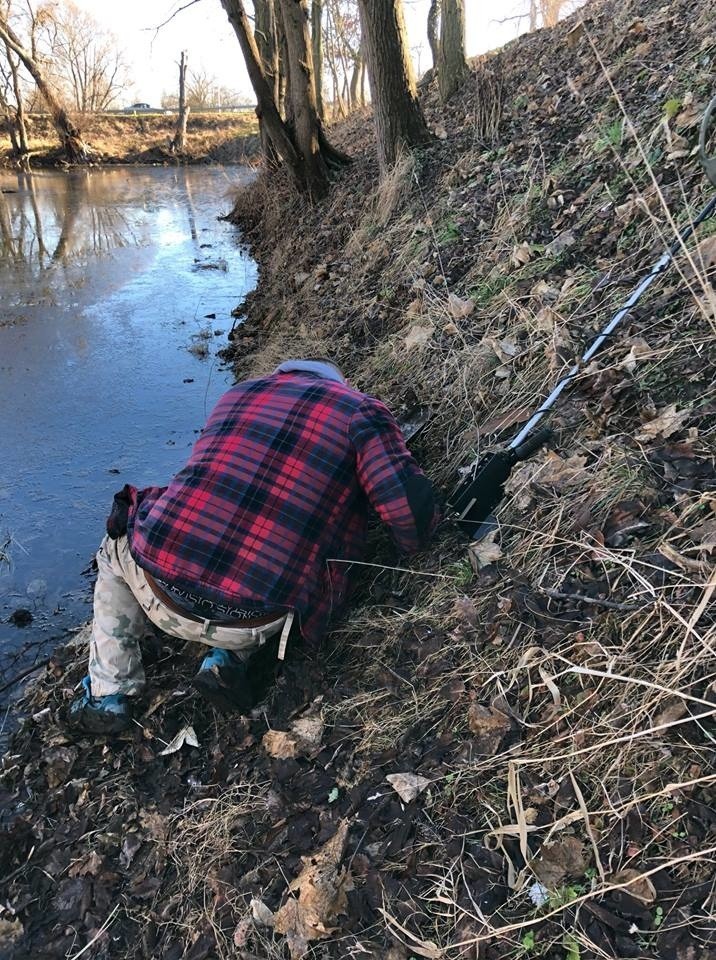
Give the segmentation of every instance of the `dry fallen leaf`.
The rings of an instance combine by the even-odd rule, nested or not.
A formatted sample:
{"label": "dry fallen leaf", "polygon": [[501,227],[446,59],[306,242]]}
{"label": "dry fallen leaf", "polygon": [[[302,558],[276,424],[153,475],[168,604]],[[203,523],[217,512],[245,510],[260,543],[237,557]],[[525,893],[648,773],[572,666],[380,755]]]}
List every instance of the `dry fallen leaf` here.
{"label": "dry fallen leaf", "polygon": [[445,334],[452,336],[458,335],[460,333],[459,329],[456,324],[451,321],[444,325],[442,329]]}
{"label": "dry fallen leaf", "polygon": [[639,360],[650,355],[651,348],[645,339],[641,337],[635,337],[631,343],[629,352],[619,365],[631,373],[635,370]]}
{"label": "dry fallen leaf", "polygon": [[583,844],[575,837],[567,837],[561,841],[543,844],[537,856],[529,864],[537,877],[547,888],[552,889],[559,887],[566,878],[582,876],[587,866],[585,861]]}
{"label": "dry fallen leaf", "polygon": [[534,318],[534,320],[537,330],[551,334],[555,328],[555,312],[550,306],[543,306],[537,313]]}
{"label": "dry fallen leaf", "polygon": [[489,336],[483,338],[482,345],[490,348],[496,355],[502,363],[508,362],[514,358],[520,350],[515,340],[508,338],[501,338]]}
{"label": "dry fallen leaf", "polygon": [[[711,270],[716,264],[716,234],[702,240],[694,250],[691,258],[696,270],[700,273],[709,274]],[[685,267],[685,272],[688,277],[694,277],[694,270],[689,262]]]}
{"label": "dry fallen leaf", "polygon": [[403,801],[407,803],[411,802],[424,790],[430,785],[431,781],[419,775],[412,773],[397,773],[397,774],[386,775],[386,779]]}
{"label": "dry fallen leaf", "polygon": [[24,934],[24,928],[22,922],[17,918],[11,920],[0,917],[0,945],[10,946]]}
{"label": "dry fallen leaf", "polygon": [[475,304],[472,299],[462,299],[451,292],[448,297],[447,305],[450,315],[457,320],[464,319],[470,315],[474,310]]}
{"label": "dry fallen leaf", "polygon": [[511,504],[513,508],[519,511],[525,510],[532,505],[534,494],[532,482],[538,474],[542,465],[539,461],[530,460],[516,466],[504,486],[505,493],[511,497]]}
{"label": "dry fallen leaf", "polygon": [[576,243],[576,239],[571,231],[568,230],[561,233],[550,242],[545,248],[545,255],[552,257],[557,257],[564,251]]}
{"label": "dry fallen leaf", "polygon": [[497,530],[493,530],[481,540],[471,542],[468,548],[468,553],[469,559],[474,571],[478,573],[482,568],[487,566],[501,558],[502,552],[500,545],[494,542],[498,532]]}
{"label": "dry fallen leaf", "polygon": [[691,415],[691,408],[684,408],[678,412],[676,404],[671,404],[656,413],[654,418],[643,424],[640,430],[634,435],[637,440],[644,442],[660,437],[666,439],[680,430]]}
{"label": "dry fallen leaf", "polygon": [[530,262],[532,255],[532,250],[531,246],[528,242],[524,242],[514,247],[511,256],[511,262],[516,267],[520,267]]}
{"label": "dry fallen leaf", "polygon": [[274,927],[275,915],[265,903],[261,899],[252,898],[250,902],[250,906],[253,919],[258,925],[266,927]]}
{"label": "dry fallen leaf", "polygon": [[694,542],[698,544],[700,549],[710,552],[716,549],[716,520],[708,520],[690,531],[690,535]]}
{"label": "dry fallen leaf", "polygon": [[568,31],[566,38],[566,43],[569,49],[575,49],[579,44],[579,42],[584,33],[584,21],[579,21]]}
{"label": "dry fallen leaf", "polygon": [[587,460],[585,456],[576,454],[564,459],[552,451],[548,451],[544,462],[535,477],[536,482],[541,485],[549,486],[554,489],[559,490],[583,479],[584,470]]}
{"label": "dry fallen leaf", "polygon": [[642,875],[639,871],[631,868],[626,868],[617,872],[607,879],[609,884],[627,884],[624,889],[626,893],[646,905],[655,902],[657,895],[656,889],[650,878]]}
{"label": "dry fallen leaf", "polygon": [[276,759],[290,759],[302,754],[309,754],[320,748],[325,724],[319,716],[298,718],[292,722],[289,731],[269,730],[264,736],[262,740],[263,747],[270,756]]}
{"label": "dry fallen leaf", "polygon": [[234,931],[233,938],[234,946],[240,949],[246,946],[252,927],[252,923],[248,916],[239,921]]}
{"label": "dry fallen leaf", "polygon": [[180,730],[165,748],[159,752],[160,756],[170,755],[180,750],[183,745],[186,745],[198,748],[199,744],[194,728],[190,725],[184,725]]}
{"label": "dry fallen leaf", "polygon": [[496,754],[505,735],[511,730],[512,724],[510,718],[501,711],[493,707],[475,703],[469,707],[467,719],[469,728],[476,740],[475,748],[477,753],[491,756]]}
{"label": "dry fallen leaf", "polygon": [[274,930],[286,936],[292,959],[301,958],[307,953],[310,942],[330,935],[336,928],[334,924],[338,916],[347,912],[347,892],[354,889],[349,869],[339,867],[345,850],[348,831],[348,821],[343,820],[335,833],[314,855],[301,858],[304,866],[299,875],[289,884],[289,891],[297,896],[288,898],[274,916]]}
{"label": "dry fallen leaf", "polygon": [[424,326],[415,324],[410,327],[408,332],[404,339],[404,345],[409,350],[423,345],[427,343],[433,335],[434,329],[432,326]]}

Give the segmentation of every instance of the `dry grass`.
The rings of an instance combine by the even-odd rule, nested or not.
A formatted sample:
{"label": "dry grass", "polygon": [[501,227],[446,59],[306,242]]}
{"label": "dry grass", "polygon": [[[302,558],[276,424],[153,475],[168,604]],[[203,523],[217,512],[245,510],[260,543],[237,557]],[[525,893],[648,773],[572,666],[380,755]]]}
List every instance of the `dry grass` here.
{"label": "dry grass", "polygon": [[[716,630],[711,612],[715,585],[711,549],[701,546],[697,529],[713,512],[713,495],[686,486],[667,499],[652,456],[665,442],[633,442],[648,404],[698,408],[702,401],[679,372],[698,368],[698,358],[713,354],[714,327],[705,297],[712,283],[698,262],[691,241],[671,276],[647,294],[638,316],[582,375],[558,410],[553,451],[518,469],[500,516],[501,563],[497,583],[482,575],[472,584],[460,550],[449,544],[416,561],[416,570],[457,576],[437,581],[387,571],[392,587],[407,600],[397,609],[367,605],[334,635],[341,679],[354,692],[326,705],[326,718],[350,733],[350,748],[366,761],[415,735],[427,739],[449,731],[469,741],[464,701],[446,706],[443,688],[460,682],[478,703],[499,705],[511,718],[517,734],[497,756],[467,757],[432,783],[416,843],[428,860],[449,835],[455,810],[472,819],[473,827],[461,837],[466,852],[479,844],[500,852],[508,866],[509,898],[494,914],[469,905],[470,886],[459,860],[442,859],[407,924],[386,901],[383,917],[392,937],[420,956],[461,956],[478,945],[503,944],[502,956],[526,956],[524,934],[540,929],[539,952],[572,949],[570,956],[609,956],[573,922],[590,903],[604,903],[608,893],[660,874],[687,885],[714,881],[714,840],[679,835],[691,796],[714,797],[712,718],[716,712]],[[407,389],[434,413],[418,444],[421,459],[442,486],[468,455],[509,434],[513,411],[531,411],[625,299],[630,285],[608,284],[598,300],[591,293],[600,274],[640,277],[700,207],[704,181],[689,167],[666,193],[646,142],[649,120],[631,115],[614,81],[609,81],[628,139],[614,155],[616,187],[597,181],[580,202],[576,225],[586,231],[606,205],[632,204],[620,229],[627,234],[612,262],[594,263],[599,249],[571,258],[567,271],[533,244],[524,263],[516,256],[547,194],[572,178],[600,133],[597,119],[558,160],[547,161],[538,146],[508,184],[457,285],[448,282],[452,258],[466,256],[451,240],[451,213],[459,203],[459,190],[474,174],[505,112],[502,98],[490,116],[475,112],[473,144],[445,170],[442,182],[425,192],[419,166],[403,161],[386,182],[361,203],[356,225],[333,260],[353,262],[351,321],[334,327],[333,347],[355,383],[399,405]],[[554,893],[546,909],[529,911],[527,890],[535,881],[533,850],[569,835],[583,841],[588,872]],[[644,530],[618,547],[606,545],[600,531],[624,504],[638,498],[644,503]],[[417,626],[439,632],[445,643],[415,670],[396,665],[406,635]],[[326,297],[300,289],[280,330],[296,334],[290,316],[331,331],[318,306]],[[698,416],[685,437],[697,461],[712,462],[713,425]],[[692,921],[705,932],[714,921],[712,888],[694,907]],[[650,826],[651,838],[637,846],[623,829],[629,810]],[[466,318],[452,312],[450,297],[472,298],[476,309]],[[613,388],[638,397],[628,405],[602,402]],[[590,602],[589,584],[602,578],[608,590]],[[660,919],[662,932],[683,922],[677,911]],[[428,330],[425,342],[407,346],[414,326]],[[551,808],[559,790],[559,812],[535,822],[538,811]],[[647,341],[634,365],[632,347],[639,337]],[[371,314],[382,320],[379,334],[363,318]],[[379,271],[381,294],[368,280],[369,271]],[[477,78],[476,85],[499,83],[493,73]],[[340,303],[345,287],[336,280],[333,301]],[[558,456],[558,477],[543,483]],[[653,927],[641,935],[646,948],[653,943]]]}
{"label": "dry grass", "polygon": [[[100,162],[137,162],[154,151],[168,152],[170,142],[174,136],[176,119],[173,115],[108,115],[80,117],[76,118],[84,137],[94,152],[93,158]],[[184,158],[190,160],[209,158],[234,162],[251,153],[249,138],[254,138],[257,132],[257,122],[252,110],[244,113],[210,114],[190,114]],[[57,151],[58,141],[48,118],[43,116],[32,116],[28,122],[29,147],[32,155],[31,162],[33,166],[42,165],[43,157]],[[0,152],[0,164],[12,165],[8,142]]]}

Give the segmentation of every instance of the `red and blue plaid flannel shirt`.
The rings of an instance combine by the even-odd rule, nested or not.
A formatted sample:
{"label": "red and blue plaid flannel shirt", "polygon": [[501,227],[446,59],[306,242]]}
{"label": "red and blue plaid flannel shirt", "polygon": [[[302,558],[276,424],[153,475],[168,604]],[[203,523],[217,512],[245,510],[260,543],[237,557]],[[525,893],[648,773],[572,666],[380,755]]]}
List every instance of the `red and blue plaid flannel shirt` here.
{"label": "red and blue plaid flannel shirt", "polygon": [[220,398],[195,446],[188,462],[167,487],[137,491],[128,522],[129,547],[137,563],[155,577],[218,602],[262,608],[289,607],[298,611],[303,636],[314,643],[323,635],[332,614],[340,609],[348,593],[350,565],[329,560],[362,560],[370,505],[378,514],[403,552],[415,552],[428,536],[435,520],[430,486],[409,452],[394,418],[382,403],[338,382],[303,372],[277,374],[235,385]]}

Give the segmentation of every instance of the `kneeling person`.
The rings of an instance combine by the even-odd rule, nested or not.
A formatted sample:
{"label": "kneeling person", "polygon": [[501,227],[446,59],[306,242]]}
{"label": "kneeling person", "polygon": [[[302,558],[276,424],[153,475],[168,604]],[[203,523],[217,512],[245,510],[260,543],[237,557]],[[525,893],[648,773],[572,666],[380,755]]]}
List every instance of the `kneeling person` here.
{"label": "kneeling person", "polygon": [[306,643],[315,647],[345,603],[349,590],[350,562],[364,557],[367,523],[371,507],[390,529],[399,549],[409,554],[425,545],[436,520],[432,487],[408,451],[397,423],[382,403],[349,387],[336,366],[324,360],[293,360],[282,363],[271,375],[237,384],[220,398],[194,447],[190,459],[166,487],[125,488],[117,497],[99,553],[88,675],[83,682],[85,692],[71,705],[70,716],[79,727],[96,732],[116,732],[131,723],[131,698],[141,692],[145,682],[139,642],[150,621],[171,636],[212,646],[192,683],[217,708],[247,711],[253,704],[245,662],[265,641],[278,638],[281,657],[295,615]]}

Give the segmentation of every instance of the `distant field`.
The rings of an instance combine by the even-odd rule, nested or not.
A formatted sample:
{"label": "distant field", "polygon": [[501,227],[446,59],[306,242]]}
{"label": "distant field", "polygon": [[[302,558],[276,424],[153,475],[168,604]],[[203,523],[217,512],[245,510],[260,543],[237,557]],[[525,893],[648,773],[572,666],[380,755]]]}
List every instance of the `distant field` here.
{"label": "distant field", "polygon": [[[117,113],[81,116],[75,118],[85,140],[95,152],[97,162],[158,162],[173,159],[168,147],[175,131],[176,113]],[[187,141],[184,159],[190,161],[213,160],[219,162],[239,162],[255,152],[258,127],[253,108],[240,111],[214,111],[188,114]],[[27,125],[33,164],[39,165],[50,160],[57,149],[57,140],[49,116],[35,114],[28,117]],[[0,163],[12,163],[9,139],[0,140]]]}

